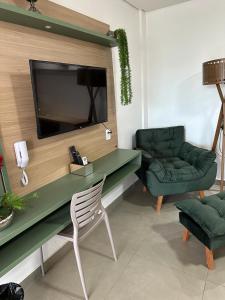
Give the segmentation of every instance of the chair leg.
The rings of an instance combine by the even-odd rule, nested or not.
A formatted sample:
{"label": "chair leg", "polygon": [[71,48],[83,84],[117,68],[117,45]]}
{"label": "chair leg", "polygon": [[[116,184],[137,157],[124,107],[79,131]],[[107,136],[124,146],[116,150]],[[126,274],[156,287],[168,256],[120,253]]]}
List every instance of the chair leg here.
{"label": "chair leg", "polygon": [[189,230],[185,228],[183,232],[183,241],[188,241],[190,237],[190,234]]}
{"label": "chair leg", "polygon": [[40,254],[41,266],[41,271],[43,278],[45,275],[44,264],[43,251],[43,247],[42,246],[38,249],[40,250]]}
{"label": "chair leg", "polygon": [[80,254],[78,245],[78,241],[77,240],[73,242],[74,249],[77,265],[78,269],[81,282],[83,291],[85,296],[85,300],[88,300],[88,297],[86,287],[83,271],[81,263]]}
{"label": "chair leg", "polygon": [[145,186],[143,186],[143,192],[146,193],[147,191],[147,187]]}
{"label": "chair leg", "polygon": [[108,234],[112,249],[115,262],[116,260],[117,262],[117,257],[116,253],[113,239],[111,230],[108,217],[107,213],[105,211],[104,218],[104,219],[106,226]]}
{"label": "chair leg", "polygon": [[214,267],[214,262],[213,251],[206,247],[205,246],[206,261],[206,262],[208,269],[212,270]]}
{"label": "chair leg", "polygon": [[158,196],[157,201],[156,208],[156,212],[159,213],[160,213],[160,212],[162,205],[163,200],[163,196]]}
{"label": "chair leg", "polygon": [[204,191],[200,191],[198,192],[201,200],[205,198],[205,195]]}

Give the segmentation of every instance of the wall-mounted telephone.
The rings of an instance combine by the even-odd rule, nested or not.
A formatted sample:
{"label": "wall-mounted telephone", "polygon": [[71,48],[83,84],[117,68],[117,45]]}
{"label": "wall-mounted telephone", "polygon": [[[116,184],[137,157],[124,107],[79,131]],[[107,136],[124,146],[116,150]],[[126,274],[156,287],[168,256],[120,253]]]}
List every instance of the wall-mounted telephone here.
{"label": "wall-mounted telephone", "polygon": [[15,154],[16,154],[17,166],[22,169],[21,182],[24,186],[28,185],[28,177],[26,172],[25,169],[27,167],[29,160],[29,158],[27,148],[26,141],[19,141],[14,144]]}

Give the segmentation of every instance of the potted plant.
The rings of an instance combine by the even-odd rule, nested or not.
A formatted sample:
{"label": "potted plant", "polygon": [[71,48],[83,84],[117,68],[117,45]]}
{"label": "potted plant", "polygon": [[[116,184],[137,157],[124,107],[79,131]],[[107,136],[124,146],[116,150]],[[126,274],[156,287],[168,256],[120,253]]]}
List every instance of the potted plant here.
{"label": "potted plant", "polygon": [[132,96],[131,75],[131,71],[129,57],[129,53],[127,37],[125,30],[120,28],[114,31],[114,37],[116,38],[118,45],[119,51],[119,55],[121,74],[121,103],[122,105],[126,105],[130,104],[132,100]]}
{"label": "potted plant", "polygon": [[[24,198],[15,194],[11,192],[7,192],[4,188],[4,193],[0,198],[0,231],[4,229],[11,224],[12,220],[13,220],[14,214],[16,211],[20,211],[24,209],[26,205],[26,202]],[[2,168],[3,162],[3,158],[0,154],[0,171],[3,179]],[[34,193],[32,197],[32,198],[36,198],[38,194]]]}
{"label": "potted plant", "polygon": [[15,211],[24,209],[25,205],[25,202],[23,198],[13,193],[9,192],[6,193],[5,192],[1,198],[0,209],[0,231],[2,230],[11,224],[14,214]]}

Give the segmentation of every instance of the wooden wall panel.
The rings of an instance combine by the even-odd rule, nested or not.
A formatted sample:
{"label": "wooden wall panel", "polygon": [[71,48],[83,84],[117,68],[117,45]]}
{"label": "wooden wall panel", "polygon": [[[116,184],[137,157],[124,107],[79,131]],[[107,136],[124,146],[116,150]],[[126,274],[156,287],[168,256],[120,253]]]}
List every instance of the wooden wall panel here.
{"label": "wooden wall panel", "polygon": [[[14,192],[22,195],[32,191],[68,173],[69,156],[68,147],[74,143],[82,154],[88,156],[89,160],[94,160],[114,150],[117,145],[117,135],[112,63],[111,49],[106,47],[69,38],[45,32],[4,22],[0,22],[0,133],[5,153],[5,158],[11,184]],[[37,140],[35,116],[29,68],[29,59],[45,60],[94,66],[107,67],[108,96],[108,114],[109,120],[106,124],[113,132],[111,141],[105,141],[105,131],[102,124],[41,140]],[[30,182],[27,187],[21,187],[19,179],[20,177],[20,172],[16,165],[13,143],[22,139],[28,142],[30,162],[27,170]],[[104,29],[108,28],[107,24]]]}

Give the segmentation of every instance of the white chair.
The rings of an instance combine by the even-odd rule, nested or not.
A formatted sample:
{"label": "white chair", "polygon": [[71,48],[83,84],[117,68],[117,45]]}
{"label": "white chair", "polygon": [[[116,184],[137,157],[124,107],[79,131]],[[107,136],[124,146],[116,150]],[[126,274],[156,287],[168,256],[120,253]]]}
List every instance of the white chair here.
{"label": "white chair", "polygon": [[[86,237],[92,231],[104,220],[105,222],[115,261],[117,261],[117,258],[111,231],[110,227],[107,213],[102,205],[101,200],[102,191],[105,179],[105,177],[102,181],[95,186],[88,189],[79,193],[74,194],[72,198],[70,209],[72,224],[59,233],[60,236],[73,243],[76,260],[83,290],[86,300],[88,300],[88,296],[83,272],[81,262],[79,250],[78,243]],[[41,265],[42,273],[44,276],[43,257],[43,252],[41,247]]]}

